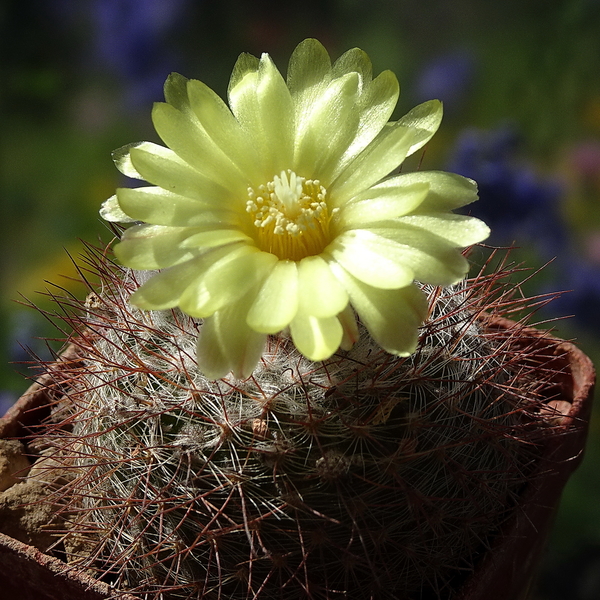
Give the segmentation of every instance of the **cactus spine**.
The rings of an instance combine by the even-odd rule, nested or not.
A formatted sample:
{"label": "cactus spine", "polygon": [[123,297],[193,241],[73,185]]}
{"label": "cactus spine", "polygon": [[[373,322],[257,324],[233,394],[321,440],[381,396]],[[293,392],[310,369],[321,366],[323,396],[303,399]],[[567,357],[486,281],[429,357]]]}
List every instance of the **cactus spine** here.
{"label": "cactus spine", "polygon": [[71,368],[67,410],[47,426],[48,441],[72,477],[52,498],[62,497],[68,525],[63,541],[70,549],[78,539],[85,551],[70,551],[69,562],[95,572],[144,599],[385,599],[450,598],[453,585],[471,569],[509,513],[535,459],[535,438],[541,426],[530,415],[539,411],[544,382],[533,376],[527,348],[514,349],[515,330],[500,333],[485,326],[491,317],[518,311],[529,302],[515,297],[516,286],[504,282],[512,267],[507,264],[451,288],[428,288],[431,310],[415,355],[399,359],[379,350],[365,332],[353,349],[316,364],[303,358],[285,336],[273,337],[255,373],[247,380],[208,381],[196,370],[195,341],[200,323],[177,311],[142,312],[127,304],[128,296],[139,286],[141,275],[114,265],[99,252],[90,249],[87,268],[101,276],[83,311],[66,310],[81,360]]}

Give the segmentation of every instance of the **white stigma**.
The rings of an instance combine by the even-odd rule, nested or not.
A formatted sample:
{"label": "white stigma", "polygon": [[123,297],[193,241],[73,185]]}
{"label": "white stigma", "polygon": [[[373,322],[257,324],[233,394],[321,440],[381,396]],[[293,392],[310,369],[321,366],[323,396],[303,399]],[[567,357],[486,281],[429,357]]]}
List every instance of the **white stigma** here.
{"label": "white stigma", "polygon": [[282,170],[280,176],[274,176],[272,184],[273,192],[277,198],[285,208],[285,212],[289,219],[297,215],[300,205],[299,201],[303,196],[303,185],[305,178],[297,175],[292,170],[289,174]]}

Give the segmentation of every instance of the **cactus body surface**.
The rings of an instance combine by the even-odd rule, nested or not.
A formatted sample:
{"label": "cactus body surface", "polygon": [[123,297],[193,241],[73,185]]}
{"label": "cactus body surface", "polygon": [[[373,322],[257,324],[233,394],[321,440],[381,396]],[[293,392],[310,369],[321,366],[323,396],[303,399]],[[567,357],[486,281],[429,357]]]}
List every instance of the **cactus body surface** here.
{"label": "cactus body surface", "polygon": [[451,598],[455,584],[470,573],[513,508],[536,459],[536,440],[552,423],[537,417],[546,399],[538,362],[529,360],[526,347],[514,348],[515,332],[492,331],[485,325],[491,317],[521,309],[525,301],[514,296],[515,286],[505,282],[507,264],[451,288],[426,288],[431,308],[416,353],[407,358],[394,357],[377,348],[364,331],[355,347],[318,364],[304,358],[284,334],[273,338],[251,378],[208,381],[197,369],[195,340],[201,323],[176,310],[144,312],[128,305],[128,297],[140,284],[140,274],[118,267],[96,252],[87,257],[101,284],[86,300],[85,310],[69,317],[81,361],[72,371],[67,409],[62,405],[60,422],[48,425],[48,439],[71,476],[69,483],[55,493],[63,499],[63,513],[69,524],[63,537],[74,548],[68,559],[144,599],[341,599],[362,600]]}

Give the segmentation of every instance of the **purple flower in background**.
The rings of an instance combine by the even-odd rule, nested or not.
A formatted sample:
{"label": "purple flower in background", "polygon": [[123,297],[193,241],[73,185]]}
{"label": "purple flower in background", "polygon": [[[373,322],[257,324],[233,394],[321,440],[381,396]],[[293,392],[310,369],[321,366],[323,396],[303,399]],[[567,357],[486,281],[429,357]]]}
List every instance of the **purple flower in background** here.
{"label": "purple flower in background", "polygon": [[490,224],[492,230],[491,243],[499,245],[512,244],[534,246],[545,260],[560,254],[567,245],[567,231],[560,215],[559,204],[564,190],[557,180],[541,178],[532,167],[518,159],[519,137],[511,128],[503,128],[490,132],[467,130],[459,137],[448,169],[478,182],[480,200],[473,209],[473,214]]}
{"label": "purple flower in background", "polygon": [[67,0],[42,0],[44,18],[50,21],[50,29],[56,32],[54,37],[69,39],[80,47],[80,51],[71,57],[70,67],[80,68],[88,79],[92,80],[100,74],[109,74],[123,85],[124,105],[133,110],[161,98],[163,82],[169,73],[180,68],[180,58],[177,48],[181,26],[186,23],[186,17],[196,5],[190,0],[82,0],[78,2]]}
{"label": "purple flower in background", "polygon": [[[458,140],[449,169],[478,181],[480,201],[473,205],[472,213],[487,222],[493,231],[489,239],[492,245],[514,245],[535,250],[542,261],[557,258],[546,275],[541,293],[557,290],[568,290],[548,306],[549,316],[573,315],[575,324],[588,332],[600,334],[600,314],[597,309],[600,302],[600,265],[585,260],[577,251],[573,236],[561,214],[561,203],[565,191],[557,179],[544,178],[537,174],[530,165],[518,158],[519,138],[513,129],[504,128],[489,132],[466,130]],[[585,174],[598,173],[592,169],[599,154],[592,146],[582,149],[578,157]]]}
{"label": "purple flower in background", "polygon": [[576,256],[559,257],[560,279],[560,284],[562,288],[568,291],[553,301],[551,306],[555,314],[572,315],[576,324],[582,328],[586,333],[596,335],[600,334],[600,313],[597,308],[600,303],[600,267],[589,263]]}
{"label": "purple flower in background", "polygon": [[461,105],[467,93],[472,82],[475,69],[475,61],[473,56],[465,50],[460,50],[437,57],[424,67],[416,83],[417,101],[423,101],[433,98],[441,99],[444,103],[444,108],[446,113],[453,111]]}
{"label": "purple flower in background", "polygon": [[92,22],[95,31],[94,54],[103,66],[119,76],[128,86],[126,99],[129,105],[136,106],[155,100],[161,96],[165,75],[174,70],[177,62],[176,54],[167,47],[167,39],[184,15],[188,0],[108,0],[92,0],[90,7]]}

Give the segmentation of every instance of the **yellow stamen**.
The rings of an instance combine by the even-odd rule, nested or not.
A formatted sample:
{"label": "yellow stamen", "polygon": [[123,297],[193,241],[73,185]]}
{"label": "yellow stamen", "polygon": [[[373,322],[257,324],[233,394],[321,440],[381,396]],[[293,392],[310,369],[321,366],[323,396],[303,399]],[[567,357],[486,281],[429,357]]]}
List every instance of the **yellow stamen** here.
{"label": "yellow stamen", "polygon": [[329,214],[326,202],[326,189],[321,185],[319,180],[312,180],[299,176],[291,170],[281,172],[265,185],[260,185],[256,191],[253,187],[248,188],[248,199],[245,210],[252,215],[255,228],[257,244],[261,250],[274,254],[280,258],[298,261],[305,257],[320,254],[329,242]]}

